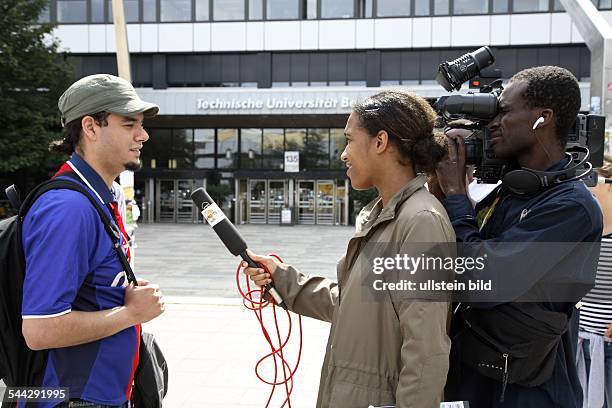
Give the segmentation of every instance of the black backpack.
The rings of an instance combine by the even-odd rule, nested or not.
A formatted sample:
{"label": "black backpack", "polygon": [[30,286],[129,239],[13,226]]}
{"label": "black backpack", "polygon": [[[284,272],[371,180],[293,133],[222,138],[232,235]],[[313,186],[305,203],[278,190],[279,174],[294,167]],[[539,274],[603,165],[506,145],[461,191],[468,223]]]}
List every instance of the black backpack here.
{"label": "black backpack", "polygon": [[[99,204],[95,202],[93,197],[80,184],[60,178],[56,178],[44,182],[35,187],[28,195],[22,204],[20,203],[19,196],[14,186],[7,188],[6,193],[13,206],[19,210],[17,215],[4,220],[0,221],[0,377],[7,386],[24,387],[39,387],[42,383],[46,366],[47,356],[47,351],[34,351],[28,348],[22,333],[22,320],[21,315],[23,286],[25,274],[25,260],[21,234],[23,221],[27,213],[36,200],[47,191],[55,189],[67,189],[77,191],[85,195],[90,201],[99,214],[107,231],[113,240],[115,248],[121,259],[122,264],[127,262],[119,243],[119,231]],[[135,280],[131,269],[126,271],[129,279]],[[3,407],[8,406],[3,403]]]}

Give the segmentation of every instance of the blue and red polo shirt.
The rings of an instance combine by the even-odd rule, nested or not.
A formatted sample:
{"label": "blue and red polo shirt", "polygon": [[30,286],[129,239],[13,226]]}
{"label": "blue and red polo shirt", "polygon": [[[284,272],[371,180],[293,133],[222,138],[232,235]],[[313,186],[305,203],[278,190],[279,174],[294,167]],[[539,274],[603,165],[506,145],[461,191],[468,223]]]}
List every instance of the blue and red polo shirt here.
{"label": "blue and red polo shirt", "polygon": [[[76,311],[96,312],[124,305],[126,275],[112,246],[112,242],[96,210],[87,198],[78,192],[70,190],[53,190],[43,194],[34,204],[24,219],[22,240],[26,261],[26,272],[23,291],[22,319],[50,318]],[[68,387],[70,397],[107,405],[121,405],[131,398],[133,376],[138,363],[138,352],[140,341],[140,324],[106,338],[82,345],[49,350],[42,387]],[[102,179],[76,152],[62,169],[75,172],[84,180],[82,184],[107,212],[110,218],[115,219],[107,206],[112,199],[111,192]],[[42,407],[51,407],[56,404],[49,404]]]}

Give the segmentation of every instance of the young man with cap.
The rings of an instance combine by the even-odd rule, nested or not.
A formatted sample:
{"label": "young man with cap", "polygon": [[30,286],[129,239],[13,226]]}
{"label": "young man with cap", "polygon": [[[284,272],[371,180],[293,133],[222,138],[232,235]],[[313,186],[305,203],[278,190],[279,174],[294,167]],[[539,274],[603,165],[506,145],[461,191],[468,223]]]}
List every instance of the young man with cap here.
{"label": "young man with cap", "polygon": [[[42,387],[67,387],[71,401],[62,403],[59,407],[127,407],[131,397],[134,374],[137,367],[140,341],[140,324],[155,318],[164,311],[164,302],[158,286],[143,280],[136,286],[128,284],[126,275],[98,213],[87,197],[76,191],[62,189],[45,192],[33,205],[24,220],[22,239],[26,261],[26,274],[23,291],[23,334],[30,349],[48,351]],[[141,100],[130,83],[118,77],[100,74],[86,77],[72,84],[60,98],[58,105],[65,130],[65,139],[52,145],[51,149],[73,154],[54,176],[79,182],[118,225],[124,250],[129,258],[128,239],[111,192],[113,182],[123,170],[137,170],[140,166],[140,150],[149,137],[142,125],[143,119],[158,114],[158,106]]]}

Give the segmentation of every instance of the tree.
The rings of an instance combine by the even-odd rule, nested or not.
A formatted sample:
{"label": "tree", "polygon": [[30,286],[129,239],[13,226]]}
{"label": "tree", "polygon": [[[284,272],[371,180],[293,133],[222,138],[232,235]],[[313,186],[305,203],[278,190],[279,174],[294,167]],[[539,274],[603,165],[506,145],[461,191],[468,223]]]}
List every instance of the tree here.
{"label": "tree", "polygon": [[57,102],[61,94],[70,84],[73,74],[71,66],[68,62],[65,54],[58,53],[58,44],[50,35],[53,25],[46,23],[40,24],[37,19],[48,4],[48,0],[0,0],[0,188],[5,184],[17,183],[22,187],[28,188],[48,177],[50,172],[66,157],[49,153],[48,146],[51,141],[62,138],[60,119]]}

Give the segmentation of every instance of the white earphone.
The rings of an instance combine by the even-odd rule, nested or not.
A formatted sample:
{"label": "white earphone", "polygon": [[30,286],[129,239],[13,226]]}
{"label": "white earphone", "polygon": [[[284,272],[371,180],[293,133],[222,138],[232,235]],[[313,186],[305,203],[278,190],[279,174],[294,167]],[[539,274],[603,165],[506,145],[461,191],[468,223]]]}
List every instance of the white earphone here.
{"label": "white earphone", "polygon": [[541,115],[534,123],[532,129],[533,130],[535,130],[539,125],[539,124],[544,122],[545,120]]}

